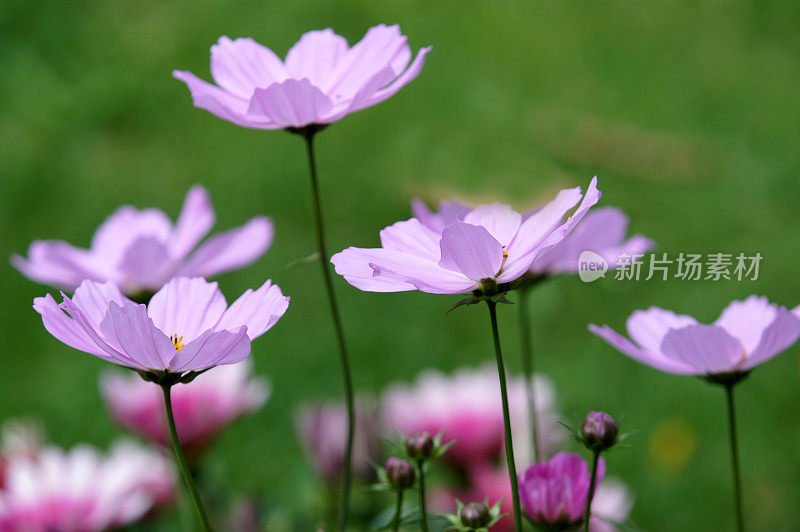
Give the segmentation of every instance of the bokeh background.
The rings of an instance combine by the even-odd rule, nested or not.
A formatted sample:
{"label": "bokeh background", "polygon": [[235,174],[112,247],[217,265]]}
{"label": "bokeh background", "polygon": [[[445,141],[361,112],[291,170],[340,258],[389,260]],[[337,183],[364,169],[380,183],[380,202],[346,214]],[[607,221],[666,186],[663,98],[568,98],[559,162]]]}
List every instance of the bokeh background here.
{"label": "bokeh background", "polygon": [[[301,511],[314,481],[292,429],[292,412],[299,402],[340,397],[340,382],[333,336],[316,266],[284,267],[314,250],[305,156],[300,140],[284,133],[245,130],[193,108],[186,87],[169,76],[173,68],[189,69],[208,79],[208,48],[220,35],[251,36],[283,55],[305,30],[331,27],[355,43],[372,24],[399,22],[414,49],[431,43],[435,47],[420,77],[388,102],[346,118],[319,136],[318,152],[332,252],[351,245],[375,246],[379,229],[409,215],[408,200],[415,195],[431,200],[454,196],[473,202],[499,200],[527,209],[565,186],[585,185],[597,173],[605,204],[620,206],[632,217],[632,229],[657,240],[660,252],[761,252],[763,259],[758,281],[615,281],[612,276],[588,285],[573,277],[558,278],[535,292],[532,321],[539,369],[554,379],[566,421],[595,408],[624,416],[624,430],[635,430],[626,447],[608,456],[609,470],[627,482],[637,496],[631,520],[645,530],[717,530],[730,528],[731,487],[723,393],[699,380],[669,376],[632,362],[586,331],[587,323],[608,323],[619,329],[630,311],[656,304],[712,321],[727,302],[756,292],[788,306],[800,304],[798,195],[800,191],[800,4],[794,1],[501,2],[388,0],[353,2],[174,1],[76,2],[4,0],[0,5],[0,258],[24,251],[34,238],[58,238],[86,246],[94,229],[120,204],[160,207],[174,217],[189,186],[199,182],[210,189],[222,230],[263,212],[273,218],[277,232],[271,251],[254,266],[219,278],[228,299],[271,276],[293,300],[278,326],[253,345],[257,373],[271,377],[275,392],[265,408],[227,431],[207,459],[207,476],[227,490],[260,494],[271,507]],[[104,447],[120,433],[107,418],[96,384],[103,361],[70,350],[45,333],[30,301],[48,290],[23,278],[3,258],[0,267],[3,303],[0,307],[0,420],[25,415],[41,418],[55,442],[65,447],[85,440]],[[492,357],[488,319],[483,308],[468,307],[443,315],[457,299],[422,294],[363,294],[336,278],[359,391],[376,394],[391,381],[410,380],[425,367],[476,366]],[[794,348],[758,370],[738,389],[746,512],[753,530],[791,530],[800,519],[800,454],[798,348]],[[503,306],[499,323],[510,367],[519,370],[516,309]]]}

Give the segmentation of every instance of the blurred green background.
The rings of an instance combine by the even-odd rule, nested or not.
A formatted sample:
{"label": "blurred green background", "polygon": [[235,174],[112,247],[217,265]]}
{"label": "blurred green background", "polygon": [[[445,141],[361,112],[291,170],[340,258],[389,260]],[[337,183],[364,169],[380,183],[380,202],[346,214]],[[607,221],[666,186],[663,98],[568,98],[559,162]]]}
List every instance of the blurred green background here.
{"label": "blurred green background", "polygon": [[[275,394],[264,409],[227,431],[209,456],[209,475],[231,491],[257,492],[275,507],[303,499],[312,478],[292,429],[292,411],[299,402],[340,397],[337,357],[318,270],[313,264],[286,270],[285,265],[314,251],[305,157],[300,139],[283,133],[245,130],[193,108],[186,87],[169,76],[173,68],[189,69],[208,80],[208,48],[220,35],[251,36],[283,55],[305,30],[331,27],[354,43],[373,24],[399,22],[414,49],[431,43],[435,47],[420,77],[386,103],[343,119],[319,136],[318,153],[331,249],[376,245],[378,229],[409,216],[408,198],[457,196],[472,201],[504,200],[525,209],[552,195],[558,188],[585,184],[597,173],[605,204],[621,206],[632,218],[632,230],[656,239],[662,252],[762,253],[760,277],[756,282],[616,281],[611,277],[588,285],[573,277],[558,278],[535,292],[533,326],[539,369],[554,379],[566,420],[595,408],[625,416],[623,430],[636,430],[629,447],[608,456],[609,471],[625,480],[636,494],[633,521],[645,530],[718,530],[731,528],[731,487],[723,393],[698,380],[664,375],[629,360],[586,331],[587,323],[608,323],[620,330],[631,310],[658,305],[711,321],[730,300],[758,292],[790,307],[800,303],[798,216],[800,153],[800,3],[795,1],[505,2],[384,0],[355,2],[152,1],[76,2],[4,0],[0,5],[0,258],[24,251],[34,238],[58,238],[86,246],[94,229],[119,205],[156,206],[176,217],[185,192],[196,182],[210,189],[222,230],[263,212],[273,218],[277,232],[271,251],[255,265],[219,279],[229,299],[271,276],[293,300],[285,319],[253,346],[257,372],[272,378]],[[57,444],[108,443],[119,434],[106,417],[95,380],[105,363],[67,348],[45,333],[30,301],[48,290],[23,278],[2,259],[0,418],[40,416]],[[425,367],[475,366],[492,357],[488,319],[482,307],[468,307],[444,316],[457,297],[361,293],[337,278],[358,389],[377,394],[389,382],[411,379]],[[794,348],[758,370],[740,387],[738,396],[746,511],[752,530],[792,530],[800,520],[799,398],[798,349]],[[500,323],[509,366],[519,369],[515,308],[502,307]]]}

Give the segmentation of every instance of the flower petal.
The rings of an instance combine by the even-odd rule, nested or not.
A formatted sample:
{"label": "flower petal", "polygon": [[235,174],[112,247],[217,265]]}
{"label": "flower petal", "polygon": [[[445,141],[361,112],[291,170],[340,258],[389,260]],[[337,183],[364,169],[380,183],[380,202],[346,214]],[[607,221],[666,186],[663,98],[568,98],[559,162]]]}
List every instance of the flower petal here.
{"label": "flower petal", "polygon": [[607,325],[600,327],[590,323],[589,330],[596,335],[602,338],[612,346],[624,354],[641,363],[647,365],[664,372],[684,375],[697,374],[696,369],[684,363],[664,357],[660,351],[648,351],[641,348],[632,343],[629,339],[615,331]]}
{"label": "flower petal", "polygon": [[412,214],[424,225],[440,235],[444,228],[451,224],[454,219],[462,220],[473,208],[456,200],[447,200],[439,203],[437,212],[432,212],[422,200],[418,199],[414,199],[411,203]]}
{"label": "flower petal", "polygon": [[415,218],[398,222],[383,229],[380,233],[381,244],[383,248],[404,252],[434,261],[438,261],[440,257],[440,236],[426,227]]}
{"label": "flower petal", "polygon": [[463,219],[465,223],[484,227],[505,248],[512,240],[519,230],[522,220],[522,215],[511,208],[510,206],[498,203],[491,203],[493,204],[482,205],[469,212]]}
{"label": "flower petal", "polygon": [[147,308],[143,303],[139,305],[129,302],[121,306],[111,301],[106,316],[100,324],[100,330],[105,338],[110,342],[120,347],[121,351],[132,360],[145,368],[158,371],[168,369],[170,362],[175,355],[175,347],[172,341],[160,330],[154,325],[153,320],[148,317]]}
{"label": "flower petal", "polygon": [[661,350],[665,356],[696,368],[700,373],[707,374],[725,373],[737,370],[739,365],[745,359],[745,351],[740,341],[732,336],[724,328],[713,325],[695,324],[679,329],[672,329],[665,336],[661,346]]}
{"label": "flower petal", "polygon": [[126,280],[124,287],[128,293],[142,288],[153,290],[159,289],[173,264],[168,249],[164,242],[152,236],[143,236],[132,241],[126,249],[118,265],[119,272]]}
{"label": "flower petal", "polygon": [[47,294],[46,296],[35,298],[33,308],[41,315],[45,329],[59,341],[75,349],[91,354],[108,361],[119,363],[117,359],[106,351],[98,346],[82,326],[63,311],[51,295]]}
{"label": "flower petal", "polygon": [[283,63],[274,52],[250,38],[239,38],[232,40],[226,36],[222,36],[211,48],[211,73],[214,80],[221,87],[240,98],[249,99],[257,88],[266,88],[272,84],[284,81],[289,76]]}
{"label": "flower petal", "polygon": [[784,307],[780,307],[774,320],[763,332],[757,346],[749,354],[742,366],[743,370],[749,370],[771,358],[788,348],[800,338],[800,319]]}
{"label": "flower petal", "polygon": [[442,268],[435,262],[406,253],[378,248],[379,249],[362,249],[361,251],[366,258],[370,259],[369,265],[373,270],[375,277],[385,277],[401,283],[410,283],[420,290],[425,292],[443,294],[452,294],[468,292],[476,287],[476,281],[466,277],[461,273]]}
{"label": "flower petal", "polygon": [[258,118],[266,117],[282,128],[293,127],[301,127],[315,123],[321,123],[323,118],[333,107],[331,100],[317,87],[311,84],[309,80],[305,78],[300,80],[288,79],[280,83],[274,83],[266,88],[255,89],[246,115]]}
{"label": "flower petal", "polygon": [[412,64],[389,85],[376,92],[366,103],[370,106],[375,105],[386,100],[398,92],[402,88],[417,77],[423,68],[427,54],[432,50],[432,45],[419,50]]}
{"label": "flower petal", "polygon": [[451,225],[444,229],[440,243],[441,251],[440,267],[463,274],[470,279],[477,281],[487,278],[493,279],[503,264],[503,247],[489,232],[486,228],[455,220]]}
{"label": "flower petal", "polygon": [[269,218],[258,216],[253,218],[244,225],[213,236],[198,248],[185,264],[180,269],[177,275],[210,277],[225,271],[249,265],[266,252],[272,242],[274,235],[274,228]]}
{"label": "flower petal", "polygon": [[725,308],[714,324],[725,329],[731,335],[738,338],[748,353],[752,353],[759,343],[765,330],[775,321],[778,313],[778,306],[770,303],[766,297],[760,297],[753,295],[742,301],[734,301]]}
{"label": "flower petal", "polygon": [[11,264],[31,280],[68,289],[73,289],[85,279],[102,280],[105,276],[103,271],[99,269],[90,253],[86,250],[75,247],[65,242],[56,240],[41,241],[37,240],[29,246],[27,258],[14,254],[11,259]]}
{"label": "flower petal", "polygon": [[183,342],[187,344],[215,325],[227,309],[227,301],[215,282],[208,282],[204,279],[199,277],[191,278],[179,277],[173,279],[166,284],[152,297],[147,308],[148,314],[158,328],[166,334],[178,337],[183,337]]}
{"label": "flower petal", "polygon": [[93,327],[98,328],[101,322],[105,317],[111,302],[122,305],[131,301],[123,295],[113,281],[100,282],[84,281],[75,291],[72,298],[72,302],[77,306]]}
{"label": "flower petal", "polygon": [[374,292],[390,292],[407,291],[417,289],[413,284],[388,277],[376,276],[374,270],[370,265],[375,258],[373,253],[374,249],[368,249],[351,247],[333,255],[331,262],[334,266],[336,273],[344,277],[347,282],[360,290]]}
{"label": "flower petal", "polygon": [[648,310],[638,310],[631,314],[626,323],[626,328],[630,337],[646,351],[653,353],[659,353],[665,335],[672,329],[679,329],[698,323],[693,317],[686,315],[679,315],[671,311],[651,306]]}
{"label": "flower petal", "polygon": [[296,79],[308,78],[314,86],[321,87],[329,80],[331,73],[339,61],[349,49],[346,39],[336,34],[331,28],[323,30],[310,31],[304,34],[298,42],[287,53],[285,64],[290,75]]}
{"label": "flower petal", "polygon": [[247,335],[247,327],[243,326],[235,331],[216,331],[208,330],[188,344],[176,354],[169,365],[170,371],[177,372],[200,371],[222,364],[233,364],[244,360],[250,353],[251,347],[250,340]]}
{"label": "flower petal", "polygon": [[181,212],[169,240],[169,249],[171,256],[181,258],[186,256],[209,232],[215,221],[215,214],[207,190],[199,185],[194,185],[187,194]]}
{"label": "flower petal", "polygon": [[271,284],[271,280],[267,280],[257,291],[249,289],[232,304],[222,315],[214,327],[215,330],[236,330],[244,324],[247,328],[247,334],[251,341],[262,335],[274,325],[287,310],[290,298],[283,295],[278,285]]}
{"label": "flower petal", "polygon": [[151,208],[139,210],[131,206],[124,206],[119,208],[100,225],[92,237],[91,250],[98,260],[103,262],[107,269],[113,273],[127,250],[131,243],[142,237],[152,237],[162,242],[166,242],[172,231],[172,222],[161,210]]}

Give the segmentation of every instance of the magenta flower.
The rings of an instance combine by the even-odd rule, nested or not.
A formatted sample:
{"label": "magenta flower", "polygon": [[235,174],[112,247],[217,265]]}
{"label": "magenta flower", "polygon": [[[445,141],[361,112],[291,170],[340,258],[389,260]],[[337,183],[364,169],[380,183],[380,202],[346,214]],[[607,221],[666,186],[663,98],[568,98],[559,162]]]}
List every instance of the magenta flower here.
{"label": "magenta flower", "polygon": [[283,296],[279,287],[267,281],[256,291],[248,290],[229,306],[216,283],[199,278],[178,277],[170,281],[153,296],[148,305],[134,303],[123,296],[112,281],[104,283],[83,281],[71,299],[65,295],[60,306],[51,295],[34,299],[34,309],[41,314],[45,328],[55,337],[69,346],[122,366],[134,369],[143,374],[170,375],[200,372],[215,366],[240,362],[250,354],[250,342],[263,334],[273,326],[288,308],[289,298]]}
{"label": "magenta flower", "polygon": [[[239,418],[259,409],[269,397],[271,387],[265,380],[252,378],[252,364],[249,359],[237,364],[217,367],[195,378],[192,382],[176,386],[172,391],[172,402],[177,430],[182,447],[191,456],[200,452],[225,428]],[[116,371],[110,371],[103,374],[100,381],[101,390],[110,414],[119,425],[154,443],[166,446],[169,442],[169,435],[166,428],[164,400],[161,389],[154,383],[145,381],[134,374],[122,374]]]}
{"label": "magenta flower", "polygon": [[[334,486],[340,478],[348,444],[347,423],[347,413],[345,405],[341,401],[302,405],[295,418],[295,425],[297,434],[309,460],[318,476],[329,485]],[[370,462],[379,459],[380,441],[374,405],[368,400],[360,399],[355,402],[355,433],[352,470],[356,477],[363,479],[372,479],[375,471]]]}
{"label": "magenta flower", "polygon": [[[590,469],[580,455],[569,453],[558,453],[550,461],[531,465],[519,482],[521,499],[526,513],[533,522],[567,529],[582,523],[591,481]],[[599,459],[597,478],[599,483],[605,473],[605,460]]]}
{"label": "magenta flower", "polygon": [[[367,249],[351,247],[333,256],[331,260],[337,272],[355,287],[365,291],[386,292],[414,290],[440,294],[458,294],[510,283],[522,277],[539,257],[566,237],[601,196],[594,177],[584,198],[579,187],[561,191],[554,200],[525,220],[521,214],[502,204],[482,205],[472,210],[461,219],[456,215],[440,233],[430,228],[435,222],[426,219],[427,225],[416,218],[396,223],[380,232],[382,248]],[[567,220],[562,219],[580,202],[579,206]],[[449,220],[439,218],[442,225]]]}
{"label": "magenta flower", "polygon": [[619,257],[625,255],[632,256],[645,253],[655,247],[655,243],[639,233],[626,239],[629,220],[622,210],[616,207],[606,206],[589,212],[569,236],[540,257],[532,266],[531,273],[536,276],[551,275],[562,273],[574,273],[578,271],[580,254],[586,251],[592,251],[602,257],[608,264],[609,269],[616,269],[619,264]]}
{"label": "magenta flower", "polygon": [[180,276],[199,276],[208,277],[247,265],[259,258],[269,247],[273,238],[273,227],[269,219],[261,216],[254,217],[244,225],[216,235],[195,249],[214,224],[215,216],[207,191],[202,186],[194,186],[187,195],[177,222],[173,224],[165,213],[153,208],[138,210],[131,206],[122,206],[98,228],[93,237],[89,249],[78,248],[59,240],[34,241],[29,248],[27,259],[15,254],[11,260],[13,265],[26,276],[35,281],[72,290],[86,280],[101,282],[113,280],[124,293],[131,295],[156,291],[172,278]]}
{"label": "magenta flower", "polygon": [[161,454],[128,442],[122,442],[115,445],[106,457],[90,446],[79,446],[67,452],[55,447],[44,448],[35,457],[17,456],[8,461],[4,487],[0,491],[0,532],[38,532],[61,531],[99,532],[118,529],[137,521],[156,505],[171,498],[175,485],[171,465]]}
{"label": "magenta flower", "polygon": [[307,32],[289,51],[284,62],[269,49],[249,38],[230,39],[224,36],[211,48],[211,74],[216,85],[204,81],[187,71],[174,71],[173,76],[187,85],[191,92],[195,106],[207,110],[218,117],[244,127],[263,129],[301,128],[313,124],[330,124],[349,114],[377,104],[391,97],[420,73],[430,47],[421,49],[412,63],[412,52],[398,26],[387,26],[382,24],[369,29],[362,40],[350,47],[345,39],[329,29]]}
{"label": "magenta flower", "polygon": [[643,311],[635,311],[627,321],[627,330],[632,341],[616,332],[608,326],[590,325],[589,329],[625,354],[640,362],[665,372],[686,375],[709,376],[735,374],[744,374],[788,348],[800,338],[800,320],[784,307],[771,304],[766,297],[751,296],[745,300],[732,302],[712,325],[701,324],[693,318],[656,307]]}

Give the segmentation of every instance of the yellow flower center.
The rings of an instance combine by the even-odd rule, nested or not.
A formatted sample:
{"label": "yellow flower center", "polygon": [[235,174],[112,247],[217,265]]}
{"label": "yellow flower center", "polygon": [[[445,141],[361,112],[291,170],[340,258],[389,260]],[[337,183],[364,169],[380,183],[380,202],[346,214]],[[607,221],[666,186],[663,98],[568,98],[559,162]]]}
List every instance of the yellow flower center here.
{"label": "yellow flower center", "polygon": [[183,347],[184,349],[185,345],[182,340],[183,340],[183,336],[179,336],[175,334],[170,336],[170,340],[171,340],[175,348],[176,352],[179,352]]}

